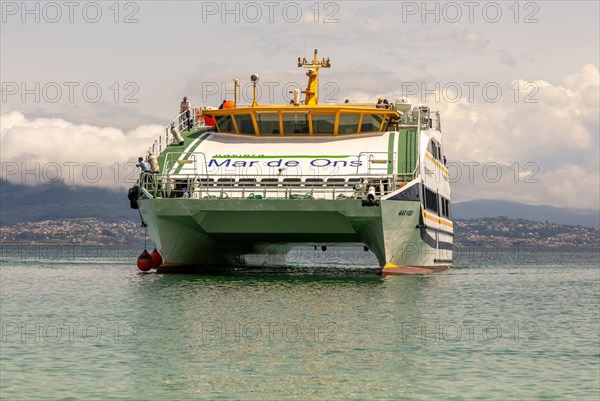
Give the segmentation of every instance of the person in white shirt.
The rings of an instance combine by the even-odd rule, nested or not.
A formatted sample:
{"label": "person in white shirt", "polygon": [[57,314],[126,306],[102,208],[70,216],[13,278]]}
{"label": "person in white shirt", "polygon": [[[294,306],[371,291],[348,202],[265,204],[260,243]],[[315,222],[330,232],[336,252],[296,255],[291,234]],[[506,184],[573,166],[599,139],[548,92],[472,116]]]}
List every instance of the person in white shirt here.
{"label": "person in white shirt", "polygon": [[190,102],[188,100],[187,96],[184,96],[182,101],[180,105],[180,114],[186,113],[185,114],[185,116],[186,120],[183,125],[186,126],[187,124],[187,129],[190,130],[192,129],[191,108]]}
{"label": "person in white shirt", "polygon": [[151,167],[147,161],[144,161],[143,157],[139,157],[138,160],[138,164],[136,164],[137,168],[138,166],[144,174],[142,177],[144,183],[152,183],[153,181],[152,172]]}
{"label": "person in white shirt", "polygon": [[152,173],[150,166],[148,162],[144,161],[143,157],[139,157],[138,160],[138,164],[135,166],[140,167],[140,169],[145,173]]}

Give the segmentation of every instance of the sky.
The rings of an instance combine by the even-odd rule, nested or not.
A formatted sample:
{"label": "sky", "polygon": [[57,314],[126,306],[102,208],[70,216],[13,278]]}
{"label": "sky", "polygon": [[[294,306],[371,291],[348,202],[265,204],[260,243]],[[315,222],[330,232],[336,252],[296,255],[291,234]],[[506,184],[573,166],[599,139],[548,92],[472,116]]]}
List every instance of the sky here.
{"label": "sky", "polygon": [[32,184],[62,180],[68,184],[116,187],[130,187],[137,174],[134,163],[177,113],[182,96],[188,96],[193,106],[218,106],[224,98],[232,98],[233,78],[240,79],[242,103],[251,102],[250,74],[259,74],[259,103],[287,102],[290,89],[306,85],[304,70],[296,67],[297,57],[312,57],[313,49],[319,49],[319,57],[329,57],[333,68],[320,71],[320,102],[373,102],[380,96],[392,101],[405,95],[415,104],[427,104],[440,112],[454,200],[499,199],[572,208],[600,209],[600,73],[600,10],[598,1],[464,1],[451,2],[391,1],[121,1],[71,2],[1,1],[0,74],[1,81],[0,148],[2,180]]}

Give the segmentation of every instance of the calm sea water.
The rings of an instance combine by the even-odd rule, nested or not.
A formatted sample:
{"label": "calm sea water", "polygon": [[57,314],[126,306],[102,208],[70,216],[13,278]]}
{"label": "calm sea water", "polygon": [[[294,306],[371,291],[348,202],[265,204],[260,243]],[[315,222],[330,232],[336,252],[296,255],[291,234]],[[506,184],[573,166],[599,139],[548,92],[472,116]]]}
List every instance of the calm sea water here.
{"label": "calm sea water", "polygon": [[5,400],[283,400],[598,400],[600,396],[600,274],[598,253],[552,253],[535,251],[463,250],[453,270],[432,275],[379,277],[374,258],[361,250],[333,249],[324,252],[299,247],[290,256],[291,267],[247,272],[232,272],[187,276],[140,274],[135,269],[135,251],[102,248],[29,246],[3,248],[1,277],[1,326],[0,399]]}

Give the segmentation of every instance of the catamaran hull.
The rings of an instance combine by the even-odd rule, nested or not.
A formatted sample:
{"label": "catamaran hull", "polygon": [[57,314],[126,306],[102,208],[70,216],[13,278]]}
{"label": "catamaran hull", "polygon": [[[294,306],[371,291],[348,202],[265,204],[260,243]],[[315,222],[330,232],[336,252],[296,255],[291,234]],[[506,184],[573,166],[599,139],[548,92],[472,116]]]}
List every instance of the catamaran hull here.
{"label": "catamaran hull", "polygon": [[348,244],[365,245],[375,254],[384,274],[404,274],[429,273],[449,268],[452,260],[452,233],[424,224],[420,201],[382,200],[379,206],[362,206],[361,200],[352,199],[335,201],[312,199],[297,200],[283,199],[168,199],[155,198],[138,200],[140,214],[166,262],[158,269],[158,273],[181,272],[195,272],[220,267],[281,266],[286,264],[286,255],[295,245],[308,244],[321,244],[325,245]]}

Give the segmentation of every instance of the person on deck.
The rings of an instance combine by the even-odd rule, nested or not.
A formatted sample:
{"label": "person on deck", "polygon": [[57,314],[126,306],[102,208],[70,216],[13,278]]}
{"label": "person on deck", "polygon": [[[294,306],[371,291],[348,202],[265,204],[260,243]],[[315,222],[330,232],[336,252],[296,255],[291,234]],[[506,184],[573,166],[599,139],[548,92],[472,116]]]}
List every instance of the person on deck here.
{"label": "person on deck", "polygon": [[184,96],[182,101],[180,105],[180,114],[186,113],[185,114],[186,121],[182,124],[182,128],[187,125],[187,127],[188,131],[192,129],[191,109],[191,105],[189,101],[188,100],[187,96]]}
{"label": "person on deck", "polygon": [[144,161],[143,157],[139,157],[138,160],[138,164],[135,166],[140,168],[143,174],[142,178],[144,183],[148,184],[153,182],[152,171],[150,165],[147,161]]}
{"label": "person on deck", "polygon": [[150,166],[148,162],[144,161],[143,157],[139,157],[138,160],[138,164],[136,164],[136,167],[140,167],[143,173],[152,173]]}

